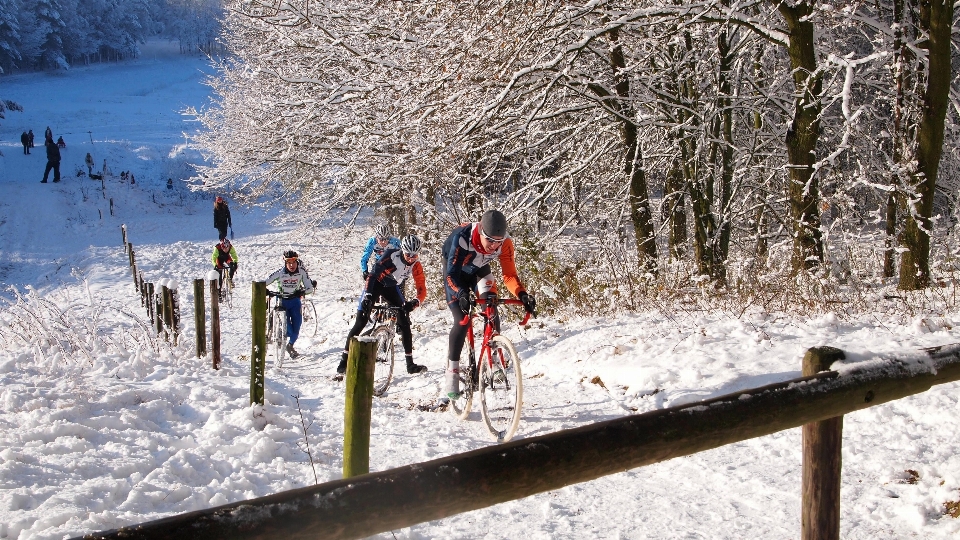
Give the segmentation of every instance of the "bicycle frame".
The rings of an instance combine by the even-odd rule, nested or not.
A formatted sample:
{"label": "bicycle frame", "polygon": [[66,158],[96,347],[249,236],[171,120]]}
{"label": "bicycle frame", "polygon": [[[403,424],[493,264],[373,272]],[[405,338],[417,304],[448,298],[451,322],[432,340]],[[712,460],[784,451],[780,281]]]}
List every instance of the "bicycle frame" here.
{"label": "bicycle frame", "polygon": [[[489,343],[492,338],[499,334],[492,322],[492,318],[496,315],[495,306],[490,304],[484,299],[477,298],[473,305],[483,305],[484,309],[480,311],[470,311],[459,323],[464,326],[468,326],[467,343],[471,350],[476,351],[473,324],[473,318],[480,316],[483,320],[483,335],[481,341],[480,353],[471,373],[471,384],[476,385],[479,378],[482,362],[486,361],[488,365],[492,365],[493,357]],[[497,298],[496,305],[514,305],[523,306],[521,300]],[[524,327],[528,322],[531,314],[526,312],[524,317],[519,324]]]}

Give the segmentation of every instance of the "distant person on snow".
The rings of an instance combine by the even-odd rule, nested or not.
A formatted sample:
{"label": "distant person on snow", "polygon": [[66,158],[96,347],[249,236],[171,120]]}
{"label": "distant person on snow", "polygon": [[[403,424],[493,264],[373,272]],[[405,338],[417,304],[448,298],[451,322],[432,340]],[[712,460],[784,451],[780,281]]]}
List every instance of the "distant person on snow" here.
{"label": "distant person on snow", "polygon": [[35,147],[34,140],[34,135],[31,128],[28,132],[29,147],[31,148]]}
{"label": "distant person on snow", "polygon": [[93,174],[92,173],[92,169],[94,165],[94,161],[89,151],[86,155],[85,159],[85,163],[88,168],[88,176]]}
{"label": "distant person on snow", "polygon": [[212,262],[219,275],[219,289],[222,290],[224,274],[223,273],[225,269],[229,269],[229,276],[231,279],[231,285],[233,285],[233,279],[238,267],[238,257],[235,249],[228,238],[223,237],[215,247],[212,254]]}
{"label": "distant person on snow", "polygon": [[24,155],[28,155],[31,153],[29,152],[30,144],[29,137],[26,131],[24,131],[21,136],[21,142],[23,146]]}
{"label": "distant person on snow", "polygon": [[51,140],[52,142],[52,132],[51,128],[47,125],[45,132],[45,141],[47,140]]}
{"label": "distant person on snow", "polygon": [[310,294],[314,291],[315,283],[310,278],[305,268],[300,263],[298,253],[292,250],[287,250],[283,252],[284,267],[271,274],[265,281],[267,286],[277,281],[279,285],[279,292],[283,295],[280,300],[281,306],[285,312],[288,342],[285,348],[293,359],[300,355],[294,348],[302,324],[301,299],[305,294]]}
{"label": "distant person on snow", "polygon": [[227,237],[227,232],[228,226],[232,230],[232,222],[229,208],[225,200],[221,197],[217,195],[214,206],[214,225],[219,233],[219,238],[223,238]]}
{"label": "distant person on snow", "polygon": [[57,140],[57,146],[60,148],[65,148],[66,146],[65,142],[62,137],[61,135]]}
{"label": "distant person on snow", "polygon": [[[388,249],[396,249],[400,248],[400,241],[398,238],[391,236],[389,228],[386,224],[379,224],[375,229],[374,235],[368,239],[360,260],[360,265],[364,280],[366,281],[373,266],[379,261],[383,254]],[[371,256],[374,256],[371,262]]]}
{"label": "distant person on snow", "polygon": [[43,178],[41,183],[46,183],[51,169],[54,171],[54,183],[60,182],[60,167],[61,155],[58,147],[51,138],[47,138],[45,142],[47,162]]}

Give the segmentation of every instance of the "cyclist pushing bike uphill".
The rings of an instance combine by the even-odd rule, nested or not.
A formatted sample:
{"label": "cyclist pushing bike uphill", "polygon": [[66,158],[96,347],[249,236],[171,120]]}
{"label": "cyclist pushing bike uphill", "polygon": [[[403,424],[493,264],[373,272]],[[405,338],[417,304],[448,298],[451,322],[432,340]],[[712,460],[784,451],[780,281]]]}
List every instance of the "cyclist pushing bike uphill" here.
{"label": "cyclist pushing bike uphill", "polygon": [[[341,360],[337,368],[338,377],[346,372],[348,353],[351,339],[360,334],[368,322],[375,303],[381,298],[389,305],[397,308],[397,322],[405,355],[407,372],[411,374],[421,373],[427,370],[426,366],[415,364],[412,357],[412,336],[409,313],[418,307],[426,298],[427,293],[422,265],[418,260],[422,244],[419,238],[412,234],[403,238],[400,243],[400,249],[392,248],[386,250],[374,266],[366,281],[358,306],[356,322],[348,334]],[[412,274],[417,294],[417,299],[406,301],[400,286]]]}
{"label": "cyclist pushing bike uphill", "polygon": [[266,280],[267,287],[274,282],[278,282],[281,305],[286,314],[286,332],[288,340],[286,350],[292,359],[300,355],[294,348],[294,344],[297,340],[302,323],[301,298],[306,294],[314,292],[314,284],[311,280],[306,270],[300,263],[298,253],[292,250],[288,250],[283,253],[284,267],[271,274]]}

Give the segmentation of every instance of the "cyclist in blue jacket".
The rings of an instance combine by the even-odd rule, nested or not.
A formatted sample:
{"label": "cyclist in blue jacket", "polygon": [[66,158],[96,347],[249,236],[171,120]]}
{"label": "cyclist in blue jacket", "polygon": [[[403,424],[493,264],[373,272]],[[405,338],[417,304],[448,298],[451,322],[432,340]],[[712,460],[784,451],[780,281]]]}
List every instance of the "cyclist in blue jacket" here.
{"label": "cyclist in blue jacket", "polygon": [[[360,265],[364,281],[368,278],[373,267],[380,259],[385,251],[389,249],[400,249],[400,241],[398,238],[391,236],[388,226],[384,224],[380,224],[376,227],[374,235],[367,242],[360,260]],[[373,260],[371,262],[371,256],[373,256]]]}

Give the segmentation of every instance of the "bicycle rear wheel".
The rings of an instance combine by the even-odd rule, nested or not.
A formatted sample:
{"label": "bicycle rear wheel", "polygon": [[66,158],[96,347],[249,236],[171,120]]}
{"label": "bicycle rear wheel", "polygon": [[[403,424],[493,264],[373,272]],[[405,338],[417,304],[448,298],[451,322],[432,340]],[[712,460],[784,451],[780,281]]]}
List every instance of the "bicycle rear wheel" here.
{"label": "bicycle rear wheel", "polygon": [[374,375],[374,387],[373,392],[375,396],[379,396],[383,395],[391,383],[396,354],[395,333],[389,326],[380,326],[375,329],[372,334],[377,340],[377,351]]}
{"label": "bicycle rear wheel", "polygon": [[284,359],[286,340],[286,313],[282,310],[275,310],[273,314],[273,334],[275,361],[275,368],[281,368]]}
{"label": "bicycle rear wheel", "polygon": [[459,381],[460,396],[456,399],[450,399],[451,408],[455,415],[461,420],[465,420],[470,413],[475,386],[476,372],[476,365],[474,352],[467,342],[465,343],[460,362]]}
{"label": "bicycle rear wheel", "polygon": [[492,362],[485,358],[481,359],[480,391],[481,414],[489,431],[496,437],[498,442],[505,442],[510,440],[516,432],[519,425],[522,405],[522,378],[518,356],[512,343],[505,336],[494,336],[489,343]]}
{"label": "bicycle rear wheel", "polygon": [[301,311],[302,313],[302,323],[300,332],[300,336],[314,337],[318,329],[318,320],[316,308],[312,301],[307,299],[302,299]]}

